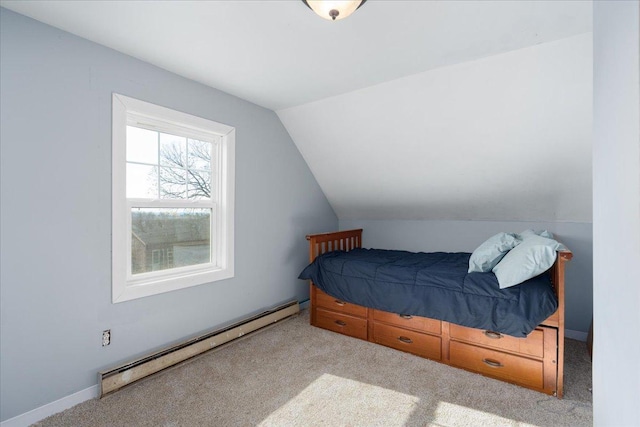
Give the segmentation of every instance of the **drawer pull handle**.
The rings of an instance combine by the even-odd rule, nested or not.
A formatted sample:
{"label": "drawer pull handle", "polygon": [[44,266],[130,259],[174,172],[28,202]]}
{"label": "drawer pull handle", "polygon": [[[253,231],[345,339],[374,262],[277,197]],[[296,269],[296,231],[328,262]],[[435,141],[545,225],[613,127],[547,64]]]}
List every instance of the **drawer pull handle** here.
{"label": "drawer pull handle", "polygon": [[409,338],[404,336],[400,336],[399,338],[398,336],[398,340],[404,343],[408,344],[412,344],[414,342]]}
{"label": "drawer pull handle", "polygon": [[491,339],[499,339],[503,337],[504,336],[500,333],[488,330],[486,330],[483,332],[485,336]]}
{"label": "drawer pull handle", "polygon": [[345,302],[341,301],[336,299],[335,301],[334,299],[335,304],[336,304],[340,306],[344,306],[345,304]]}
{"label": "drawer pull handle", "polygon": [[486,359],[486,358],[482,361],[486,364],[491,367],[498,368],[500,368],[504,366],[503,364],[498,361],[497,361],[490,359]]}
{"label": "drawer pull handle", "polygon": [[400,314],[399,313],[399,317],[403,318],[404,319],[412,319],[413,317],[412,315]]}
{"label": "drawer pull handle", "polygon": [[345,322],[341,320],[336,320],[335,323],[336,324],[339,326],[343,327],[347,325],[346,322]]}

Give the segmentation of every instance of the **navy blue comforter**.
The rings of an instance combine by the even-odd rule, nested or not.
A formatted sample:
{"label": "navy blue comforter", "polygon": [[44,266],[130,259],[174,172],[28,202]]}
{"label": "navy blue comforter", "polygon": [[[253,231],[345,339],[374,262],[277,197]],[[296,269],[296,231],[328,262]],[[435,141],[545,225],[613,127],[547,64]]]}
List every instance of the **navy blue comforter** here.
{"label": "navy blue comforter", "polygon": [[329,295],[344,301],[389,312],[434,318],[469,327],[491,330],[518,337],[524,337],[557,309],[557,303],[548,274],[543,274],[514,287],[500,290],[494,273],[467,273],[470,253],[415,253],[403,251],[368,249],[355,249],[348,252],[340,251],[328,252],[318,257],[301,272],[299,279],[311,279],[317,287]]}

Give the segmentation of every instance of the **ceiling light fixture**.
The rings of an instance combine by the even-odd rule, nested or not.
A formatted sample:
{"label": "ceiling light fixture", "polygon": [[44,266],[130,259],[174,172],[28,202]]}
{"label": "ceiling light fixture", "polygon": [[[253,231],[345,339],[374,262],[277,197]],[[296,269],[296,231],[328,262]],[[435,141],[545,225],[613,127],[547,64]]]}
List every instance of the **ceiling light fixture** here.
{"label": "ceiling light fixture", "polygon": [[325,19],[333,21],[343,19],[347,17],[364,4],[366,0],[301,0],[318,15]]}

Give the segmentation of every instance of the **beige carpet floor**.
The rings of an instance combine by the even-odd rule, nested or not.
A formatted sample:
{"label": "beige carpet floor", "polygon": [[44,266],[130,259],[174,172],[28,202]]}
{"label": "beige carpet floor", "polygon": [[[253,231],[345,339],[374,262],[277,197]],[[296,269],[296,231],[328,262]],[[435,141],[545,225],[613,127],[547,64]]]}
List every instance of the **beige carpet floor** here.
{"label": "beige carpet floor", "polygon": [[584,343],[567,339],[565,386],[565,396],[562,400],[387,348],[309,326],[306,309],[299,317],[284,321],[266,330],[124,389],[101,400],[90,400],[39,422],[37,426],[340,426],[592,426],[591,381],[591,365]]}

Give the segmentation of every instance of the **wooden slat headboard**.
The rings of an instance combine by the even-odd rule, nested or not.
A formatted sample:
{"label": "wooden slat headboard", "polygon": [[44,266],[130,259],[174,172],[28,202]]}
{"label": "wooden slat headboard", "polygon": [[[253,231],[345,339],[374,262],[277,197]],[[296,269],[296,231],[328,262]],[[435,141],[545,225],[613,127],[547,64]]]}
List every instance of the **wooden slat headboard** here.
{"label": "wooden slat headboard", "polygon": [[335,250],[340,250],[349,251],[353,249],[362,247],[362,229],[355,229],[351,230],[316,234],[306,236],[306,239],[309,240],[309,261],[312,262],[319,255]]}

